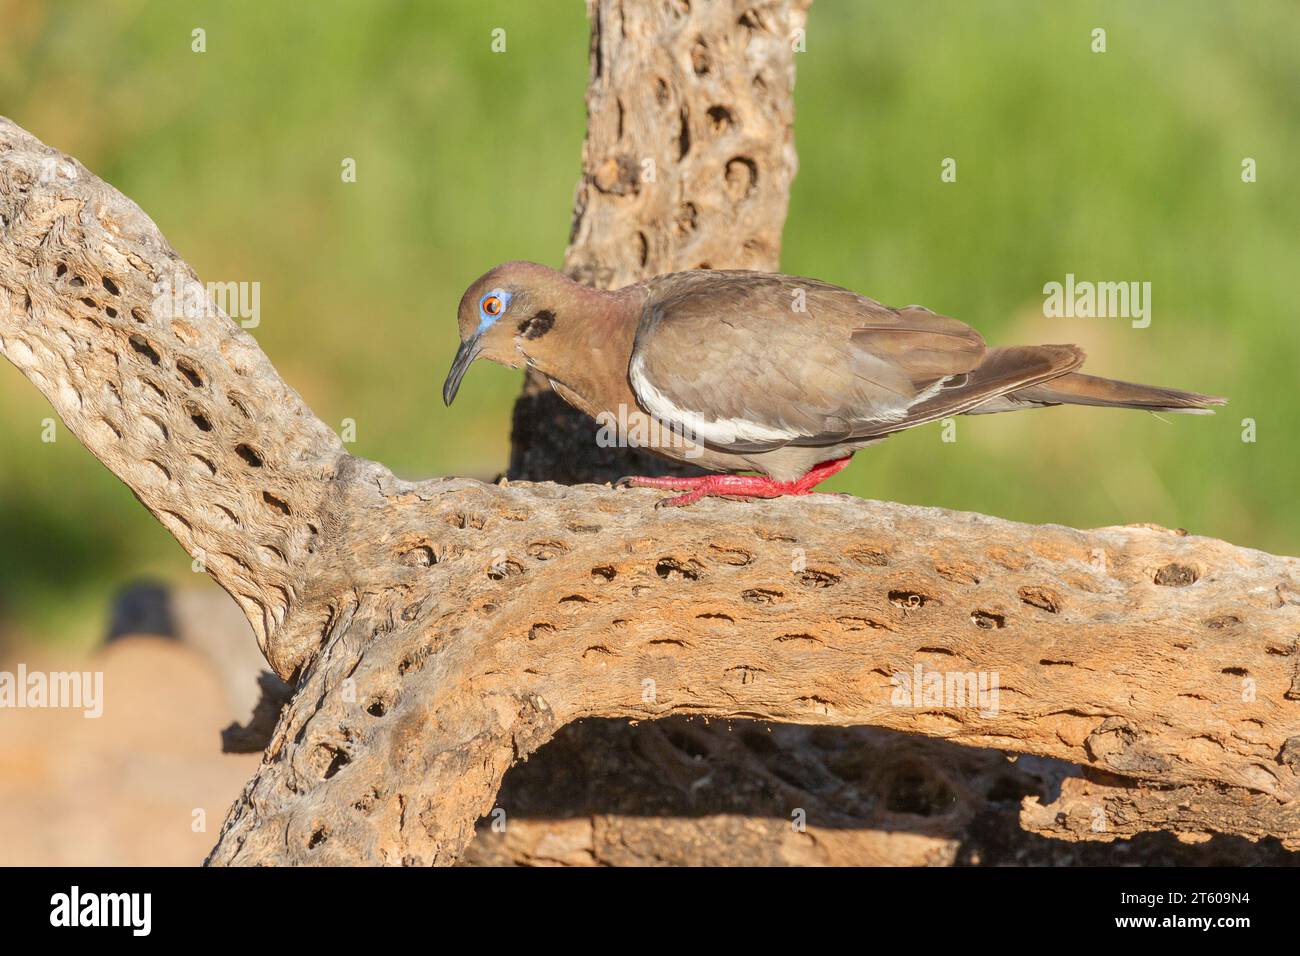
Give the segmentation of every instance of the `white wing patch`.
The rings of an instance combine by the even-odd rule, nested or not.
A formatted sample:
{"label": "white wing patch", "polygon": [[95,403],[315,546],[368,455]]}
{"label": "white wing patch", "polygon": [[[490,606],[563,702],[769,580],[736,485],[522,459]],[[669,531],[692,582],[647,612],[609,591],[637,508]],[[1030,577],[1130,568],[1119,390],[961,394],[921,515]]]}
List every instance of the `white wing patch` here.
{"label": "white wing patch", "polygon": [[875,422],[888,424],[902,421],[906,419],[914,407],[938,394],[948,382],[958,376],[946,376],[937,380],[909,399],[901,400],[896,404],[889,406],[878,405],[871,410],[875,413],[868,417],[860,418],[861,423]]}
{"label": "white wing patch", "polygon": [[802,436],[799,432],[771,428],[762,424],[739,418],[712,419],[699,412],[681,408],[651,383],[645,373],[642,355],[636,355],[629,368],[629,379],[634,391],[646,409],[659,421],[676,423],[682,426],[688,436],[719,445],[728,445],[755,442],[778,442],[785,443]]}

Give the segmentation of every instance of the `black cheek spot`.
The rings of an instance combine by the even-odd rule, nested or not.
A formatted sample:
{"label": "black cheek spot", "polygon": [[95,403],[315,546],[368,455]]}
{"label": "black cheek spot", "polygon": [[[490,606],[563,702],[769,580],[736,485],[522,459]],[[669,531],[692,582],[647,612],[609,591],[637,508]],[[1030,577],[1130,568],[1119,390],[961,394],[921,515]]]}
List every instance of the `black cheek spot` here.
{"label": "black cheek spot", "polygon": [[518,329],[519,333],[529,340],[534,340],[541,337],[550,331],[554,325],[555,315],[553,311],[544,309],[539,311],[519,324]]}

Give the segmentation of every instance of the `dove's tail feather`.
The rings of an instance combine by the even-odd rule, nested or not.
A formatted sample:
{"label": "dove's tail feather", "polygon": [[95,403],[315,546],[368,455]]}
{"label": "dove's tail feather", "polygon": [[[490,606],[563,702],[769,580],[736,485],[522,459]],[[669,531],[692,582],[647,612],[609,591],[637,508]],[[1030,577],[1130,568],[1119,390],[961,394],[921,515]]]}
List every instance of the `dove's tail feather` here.
{"label": "dove's tail feather", "polygon": [[1213,407],[1227,404],[1226,398],[1175,389],[1127,382],[1073,372],[1053,379],[1010,392],[972,410],[974,414],[1008,411],[1027,406],[1040,406],[1065,404],[1139,409],[1152,411],[1197,414],[1213,414]]}

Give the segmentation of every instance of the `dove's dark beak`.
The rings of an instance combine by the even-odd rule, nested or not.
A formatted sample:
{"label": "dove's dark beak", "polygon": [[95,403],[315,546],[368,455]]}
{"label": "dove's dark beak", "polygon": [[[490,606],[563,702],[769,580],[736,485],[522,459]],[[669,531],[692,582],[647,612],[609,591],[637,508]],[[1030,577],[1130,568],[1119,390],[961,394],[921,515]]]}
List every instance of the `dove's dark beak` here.
{"label": "dove's dark beak", "polygon": [[480,335],[476,335],[462,343],[457,352],[443,387],[443,394],[445,405],[450,406],[454,400],[462,380],[469,367],[478,355],[480,350]]}

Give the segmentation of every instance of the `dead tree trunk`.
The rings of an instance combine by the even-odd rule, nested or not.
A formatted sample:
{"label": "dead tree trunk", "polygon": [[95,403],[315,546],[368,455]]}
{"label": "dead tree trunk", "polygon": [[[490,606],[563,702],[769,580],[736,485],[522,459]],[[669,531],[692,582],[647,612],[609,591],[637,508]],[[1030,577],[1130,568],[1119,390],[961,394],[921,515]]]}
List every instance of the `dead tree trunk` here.
{"label": "dead tree trunk", "polygon": [[[404,483],[377,464],[352,457],[278,376],[252,339],[204,299],[200,315],[159,304],[158,287],[195,288],[197,280],[140,209],[75,162],[0,119],[0,351],[42,390],[68,426],[243,606],[273,669],[296,685],[258,772],[232,810],[210,859],[215,863],[452,863],[464,849],[508,767],[576,718],[694,714],[840,726],[869,725],[1070,761],[1091,772],[1031,825],[1068,838],[1095,837],[1098,812],[1112,823],[1102,836],[1158,829],[1300,839],[1299,561],[1149,527],[1074,530],[830,495],[745,506],[712,500],[682,512],[652,512],[653,493],[524,483],[495,486],[457,479]],[[676,71],[637,94],[623,103],[632,156],[717,137],[700,158],[666,174],[673,192],[642,190],[638,215],[662,228],[622,227],[612,190],[632,187],[617,150],[607,163],[590,140],[570,268],[606,265],[610,284],[632,277],[625,255],[597,245],[630,241],[645,270],[706,263],[705,251],[756,243],[743,264],[773,265],[788,176],[789,58],[734,76],[727,72],[802,17],[793,5],[774,3],[740,11],[725,35],[628,22],[618,35],[668,54]],[[998,674],[997,708],[898,701],[893,674],[925,671]],[[697,77],[751,91],[726,102],[734,129],[697,106],[712,97],[673,91],[684,64]],[[603,32],[618,5],[598,4],[593,98],[622,40]],[[704,155],[719,158],[730,207],[694,178],[709,175]],[[666,239],[691,204],[699,238]],[[724,224],[735,231],[712,239],[704,229]]]}

